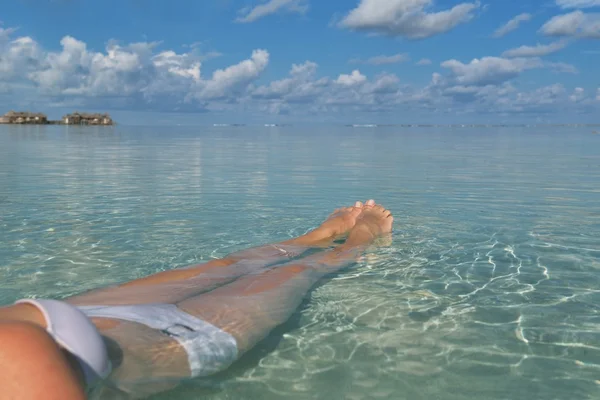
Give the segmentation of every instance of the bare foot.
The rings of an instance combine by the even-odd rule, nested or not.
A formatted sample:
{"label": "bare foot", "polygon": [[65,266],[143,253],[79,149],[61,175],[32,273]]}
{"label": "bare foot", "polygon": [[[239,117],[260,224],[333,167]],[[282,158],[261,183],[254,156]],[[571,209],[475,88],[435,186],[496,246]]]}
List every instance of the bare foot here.
{"label": "bare foot", "polygon": [[367,203],[363,208],[355,221],[355,225],[350,231],[345,243],[324,254],[318,254],[313,257],[314,263],[309,263],[308,259],[312,256],[304,258],[303,262],[309,264],[323,274],[333,272],[342,268],[350,262],[359,258],[360,256],[367,247],[374,244],[375,240],[391,233],[393,222],[393,217],[390,211],[381,206]]}
{"label": "bare foot", "polygon": [[369,244],[379,237],[389,233],[392,231],[393,219],[391,212],[380,205],[376,205],[372,206],[368,206],[363,209],[356,221],[355,226],[350,232],[345,245],[352,246],[356,246],[365,244]]}
{"label": "bare foot", "polygon": [[369,205],[374,204],[374,200],[370,200],[364,205],[360,202],[356,202],[353,207],[345,207],[337,209],[317,228],[307,234],[292,240],[288,244],[305,245],[314,245],[325,244],[322,242],[330,241],[340,236],[347,234],[355,225],[364,208]]}

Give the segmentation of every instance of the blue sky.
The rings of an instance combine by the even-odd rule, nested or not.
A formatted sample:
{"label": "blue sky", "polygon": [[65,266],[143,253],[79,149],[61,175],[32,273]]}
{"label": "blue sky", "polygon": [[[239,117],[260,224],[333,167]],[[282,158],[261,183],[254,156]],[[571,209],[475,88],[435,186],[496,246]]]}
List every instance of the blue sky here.
{"label": "blue sky", "polygon": [[113,0],[95,1],[61,0],[15,0],[3,5],[0,16],[0,112],[16,109],[42,110],[54,118],[73,110],[106,111],[130,123],[138,120],[195,123],[264,122],[421,123],[600,122],[600,0],[492,0],[484,1],[426,0],[169,0]]}

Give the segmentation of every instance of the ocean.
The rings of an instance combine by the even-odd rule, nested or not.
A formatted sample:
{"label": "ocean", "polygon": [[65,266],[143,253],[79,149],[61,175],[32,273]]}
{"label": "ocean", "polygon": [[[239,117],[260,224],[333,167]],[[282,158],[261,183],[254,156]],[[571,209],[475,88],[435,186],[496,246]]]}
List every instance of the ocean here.
{"label": "ocean", "polygon": [[318,225],[334,208],[373,198],[394,212],[395,222],[392,245],[370,249],[361,260],[314,288],[292,318],[224,373],[211,380],[191,381],[151,399],[355,399],[597,399],[600,387],[600,139],[585,127],[522,127],[268,126],[144,127],[0,126],[0,305],[28,296],[57,298],[224,256],[234,251],[299,235]]}

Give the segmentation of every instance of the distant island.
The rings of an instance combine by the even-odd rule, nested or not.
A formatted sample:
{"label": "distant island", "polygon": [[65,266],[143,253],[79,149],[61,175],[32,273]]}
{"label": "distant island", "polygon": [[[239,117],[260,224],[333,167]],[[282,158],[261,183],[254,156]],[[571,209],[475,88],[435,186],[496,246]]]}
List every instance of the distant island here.
{"label": "distant island", "polygon": [[0,117],[0,124],[11,124],[56,125],[95,125],[106,126],[115,125],[115,123],[107,113],[102,114],[96,113],[82,113],[76,112],[63,116],[61,120],[49,120],[45,114],[41,113],[10,111],[9,112]]}

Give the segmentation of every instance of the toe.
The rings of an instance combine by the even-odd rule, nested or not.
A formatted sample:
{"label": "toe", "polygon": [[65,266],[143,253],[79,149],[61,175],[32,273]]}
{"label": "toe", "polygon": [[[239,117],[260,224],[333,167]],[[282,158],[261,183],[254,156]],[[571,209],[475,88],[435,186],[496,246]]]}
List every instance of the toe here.
{"label": "toe", "polygon": [[366,207],[372,207],[376,204],[375,201],[376,200],[371,199],[369,200],[367,200],[365,204]]}
{"label": "toe", "polygon": [[357,201],[354,206],[356,208],[361,208],[363,207],[363,203],[359,201]]}

